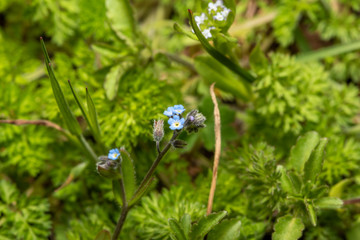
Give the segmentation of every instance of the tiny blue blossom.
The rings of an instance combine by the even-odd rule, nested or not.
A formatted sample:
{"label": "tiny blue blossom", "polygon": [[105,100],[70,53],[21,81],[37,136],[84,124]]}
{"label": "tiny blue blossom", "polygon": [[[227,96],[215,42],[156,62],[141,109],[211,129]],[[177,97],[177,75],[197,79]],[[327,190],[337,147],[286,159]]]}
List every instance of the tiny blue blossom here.
{"label": "tiny blue blossom", "polygon": [[170,125],[170,129],[173,130],[180,130],[184,127],[183,125],[185,121],[185,119],[183,118],[180,119],[180,117],[176,115],[174,116],[168,120],[168,124]]}
{"label": "tiny blue blossom", "polygon": [[185,110],[185,108],[181,105],[174,105],[173,110],[174,113],[177,114],[182,114]]}
{"label": "tiny blue blossom", "polygon": [[172,117],[174,113],[174,107],[168,107],[167,110],[164,111],[163,114],[169,117]]}
{"label": "tiny blue blossom", "polygon": [[108,158],[112,160],[116,160],[120,155],[120,153],[118,149],[116,148],[114,149],[112,149],[109,151]]}

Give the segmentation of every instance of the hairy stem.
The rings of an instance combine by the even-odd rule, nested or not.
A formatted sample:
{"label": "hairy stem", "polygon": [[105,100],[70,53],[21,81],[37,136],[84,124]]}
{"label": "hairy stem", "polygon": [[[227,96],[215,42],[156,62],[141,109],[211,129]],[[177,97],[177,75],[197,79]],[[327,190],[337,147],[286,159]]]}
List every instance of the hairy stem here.
{"label": "hairy stem", "polygon": [[[158,141],[157,144],[157,148],[159,152],[159,153],[156,159],[148,171],[146,175],[139,186],[135,192],[133,196],[133,198],[148,185],[149,181],[153,180],[152,179],[152,176],[156,168],[160,162],[162,158],[163,158],[170,148],[172,143],[180,133],[182,131],[174,131],[172,138],[169,141],[161,152],[160,151]],[[129,207],[126,199],[126,195],[123,181],[121,180],[120,179],[121,192],[121,196],[123,203],[121,214],[112,237],[112,240],[116,240],[118,237],[124,224],[126,217],[128,213],[131,208],[131,206]]]}

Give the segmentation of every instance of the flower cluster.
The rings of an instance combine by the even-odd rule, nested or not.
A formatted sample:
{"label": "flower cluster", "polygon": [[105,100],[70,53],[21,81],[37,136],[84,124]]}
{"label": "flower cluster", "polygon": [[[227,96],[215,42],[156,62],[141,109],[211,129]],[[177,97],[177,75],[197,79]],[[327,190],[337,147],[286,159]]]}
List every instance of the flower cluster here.
{"label": "flower cluster", "polygon": [[181,115],[185,110],[185,108],[181,105],[175,105],[172,107],[168,107],[167,110],[165,110],[163,114],[169,117],[168,124],[170,125],[170,129],[173,130],[181,130],[184,126],[185,120]]}
{"label": "flower cluster", "polygon": [[208,38],[212,38],[212,35],[211,30],[216,29],[215,25],[216,26],[220,24],[218,23],[224,22],[227,18],[231,10],[226,7],[225,6],[222,0],[217,0],[215,3],[211,2],[208,4],[207,13],[202,13],[198,16],[195,16],[195,21],[205,38],[210,39]]}

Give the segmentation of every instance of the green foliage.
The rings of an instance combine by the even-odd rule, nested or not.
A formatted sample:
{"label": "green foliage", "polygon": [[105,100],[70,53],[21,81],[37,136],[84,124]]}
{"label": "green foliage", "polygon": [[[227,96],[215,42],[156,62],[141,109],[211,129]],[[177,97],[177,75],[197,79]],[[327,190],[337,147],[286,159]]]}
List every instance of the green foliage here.
{"label": "green foliage", "polygon": [[32,239],[47,238],[50,234],[51,224],[49,210],[49,202],[45,199],[33,197],[28,198],[22,194],[20,194],[18,189],[13,184],[6,180],[0,180],[0,206],[1,220],[0,237],[3,239]]}
{"label": "green foliage", "polygon": [[291,240],[295,240],[299,239],[302,235],[302,232],[304,228],[304,226],[301,220],[301,219],[293,217],[289,215],[288,215],[278,219],[278,220],[274,227],[275,231],[271,239],[278,240],[286,239]]}

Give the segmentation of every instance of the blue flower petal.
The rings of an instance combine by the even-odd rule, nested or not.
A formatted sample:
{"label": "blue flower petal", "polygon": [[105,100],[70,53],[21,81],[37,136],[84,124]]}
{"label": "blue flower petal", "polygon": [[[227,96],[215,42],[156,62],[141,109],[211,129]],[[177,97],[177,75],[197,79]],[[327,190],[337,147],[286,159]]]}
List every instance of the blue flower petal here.
{"label": "blue flower petal", "polygon": [[173,118],[169,118],[168,123],[168,124],[172,125],[175,120]]}
{"label": "blue flower petal", "polygon": [[180,120],[181,125],[183,125],[185,121],[184,117],[183,119],[182,117]]}
{"label": "blue flower petal", "polygon": [[180,120],[180,117],[178,115],[174,115],[173,118],[175,120]]}

